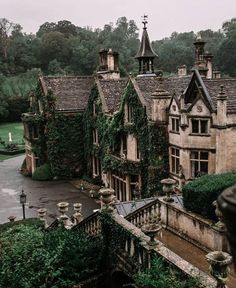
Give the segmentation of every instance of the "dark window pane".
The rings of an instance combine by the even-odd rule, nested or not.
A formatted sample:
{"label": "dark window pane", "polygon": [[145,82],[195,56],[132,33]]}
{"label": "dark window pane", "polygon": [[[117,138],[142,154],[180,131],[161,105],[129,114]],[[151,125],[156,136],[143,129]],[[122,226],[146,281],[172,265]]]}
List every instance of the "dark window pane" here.
{"label": "dark window pane", "polygon": [[206,120],[202,120],[200,121],[201,129],[201,133],[208,133],[208,128],[207,130],[208,126],[208,121]]}
{"label": "dark window pane", "polygon": [[200,168],[201,174],[207,174],[208,172],[208,162],[200,162]]}
{"label": "dark window pane", "polygon": [[176,151],[176,156],[178,156],[178,158],[180,154],[179,149],[175,149]]}
{"label": "dark window pane", "polygon": [[207,160],[208,160],[208,152],[200,152],[200,159]]}
{"label": "dark window pane", "polygon": [[176,131],[179,132],[179,119],[176,119]]}
{"label": "dark window pane", "polygon": [[177,174],[179,172],[179,168],[180,164],[179,158],[176,158],[176,169],[175,173]]}
{"label": "dark window pane", "polygon": [[199,133],[199,120],[192,120],[192,133]]}
{"label": "dark window pane", "polygon": [[175,131],[175,120],[176,119],[172,118],[172,131]]}
{"label": "dark window pane", "polygon": [[171,165],[172,171],[171,172],[175,173],[175,159],[173,156],[171,159]]}
{"label": "dark window pane", "polygon": [[191,154],[190,158],[191,156],[191,159],[198,159],[198,152],[194,151],[192,151]]}

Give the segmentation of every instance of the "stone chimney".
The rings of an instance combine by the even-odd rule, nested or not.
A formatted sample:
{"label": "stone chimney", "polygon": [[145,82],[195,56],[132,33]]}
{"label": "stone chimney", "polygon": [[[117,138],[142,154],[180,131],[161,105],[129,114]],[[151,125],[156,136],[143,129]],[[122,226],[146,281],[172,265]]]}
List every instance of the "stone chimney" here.
{"label": "stone chimney", "polygon": [[207,72],[206,78],[208,79],[212,79],[213,77],[213,72],[212,61],[213,55],[211,53],[207,52],[204,55],[204,57],[206,61]]}
{"label": "stone chimney", "polygon": [[220,71],[215,71],[217,70],[213,71],[213,79],[220,79],[221,78],[221,74]]}
{"label": "stone chimney", "polygon": [[118,59],[119,55],[117,52],[113,52],[112,49],[106,50],[108,49],[104,49],[99,52],[99,68],[97,72],[97,75],[102,77],[104,79],[118,79],[120,78],[120,74],[118,64],[119,63]]}
{"label": "stone chimney", "polygon": [[181,77],[187,76],[187,66],[186,65],[182,65],[178,67],[178,76]]}
{"label": "stone chimney", "polygon": [[194,68],[198,69],[200,75],[205,76],[207,75],[207,70],[208,70],[206,66],[206,61],[204,57],[204,47],[206,42],[203,40],[200,33],[198,33],[197,36],[196,41],[193,43],[195,47],[195,55]]}
{"label": "stone chimney", "polygon": [[217,97],[217,124],[220,126],[225,126],[227,122],[227,96],[225,92],[224,87],[222,84],[220,87],[220,91]]}
{"label": "stone chimney", "polygon": [[158,87],[155,92],[152,93],[151,97],[153,102],[152,113],[152,121],[163,122],[167,122],[167,108],[168,108],[170,103],[171,97],[170,93],[163,88],[162,81],[164,80],[160,79],[160,83]]}

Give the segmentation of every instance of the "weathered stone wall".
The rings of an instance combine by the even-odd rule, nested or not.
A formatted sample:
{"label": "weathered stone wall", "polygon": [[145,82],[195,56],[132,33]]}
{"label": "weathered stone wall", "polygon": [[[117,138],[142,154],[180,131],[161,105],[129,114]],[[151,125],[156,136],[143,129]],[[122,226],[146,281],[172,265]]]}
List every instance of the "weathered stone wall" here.
{"label": "weathered stone wall", "polygon": [[185,209],[176,204],[163,202],[162,198],[159,198],[161,203],[161,216],[163,224],[169,229],[184,238],[206,250],[216,250],[229,252],[229,248],[225,232],[220,231],[212,225],[215,224],[211,221],[203,218],[191,212],[186,211]]}

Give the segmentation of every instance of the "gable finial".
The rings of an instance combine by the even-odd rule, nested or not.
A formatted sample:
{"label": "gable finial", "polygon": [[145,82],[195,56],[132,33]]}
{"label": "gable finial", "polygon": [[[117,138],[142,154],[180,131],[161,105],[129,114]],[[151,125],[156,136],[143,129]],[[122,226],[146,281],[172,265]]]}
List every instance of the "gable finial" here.
{"label": "gable finial", "polygon": [[143,20],[142,22],[144,25],[143,29],[146,29],[147,28],[146,25],[148,22],[147,21],[148,15],[143,14],[145,15],[142,16]]}

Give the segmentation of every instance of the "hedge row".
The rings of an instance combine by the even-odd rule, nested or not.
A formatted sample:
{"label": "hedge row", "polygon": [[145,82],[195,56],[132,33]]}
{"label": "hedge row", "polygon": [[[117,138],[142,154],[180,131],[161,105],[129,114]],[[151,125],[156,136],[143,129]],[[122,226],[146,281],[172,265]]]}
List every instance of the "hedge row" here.
{"label": "hedge row", "polygon": [[184,207],[187,209],[197,213],[207,218],[215,220],[216,218],[212,202],[217,199],[218,195],[226,188],[236,184],[236,173],[226,173],[222,174],[205,175],[187,184],[183,188],[183,199]]}

